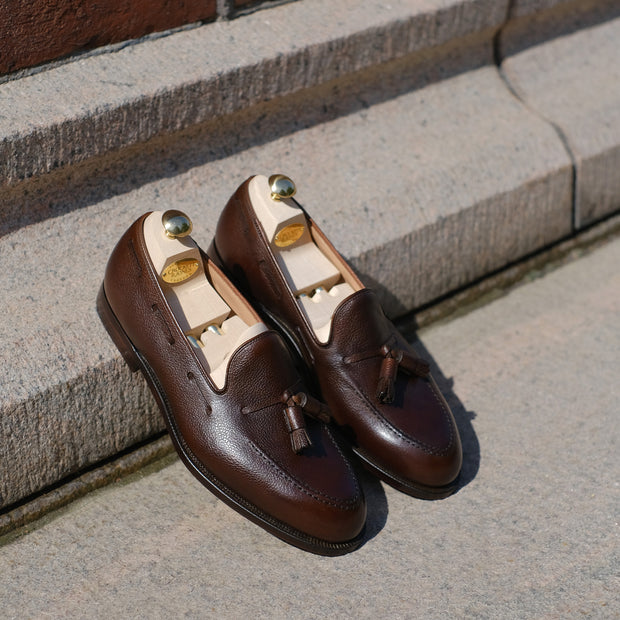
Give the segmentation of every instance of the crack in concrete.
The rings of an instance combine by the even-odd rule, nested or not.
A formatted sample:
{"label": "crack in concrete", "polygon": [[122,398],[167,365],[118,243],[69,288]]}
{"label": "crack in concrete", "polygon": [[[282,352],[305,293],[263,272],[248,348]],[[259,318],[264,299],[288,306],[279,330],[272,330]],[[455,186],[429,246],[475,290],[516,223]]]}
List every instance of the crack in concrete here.
{"label": "crack in concrete", "polygon": [[500,78],[505,85],[509,93],[514,97],[534,115],[552,127],[562,144],[571,162],[572,174],[571,188],[572,212],[572,223],[573,233],[578,232],[579,217],[577,199],[577,161],[573,150],[570,145],[569,139],[561,127],[556,123],[539,112],[535,107],[530,104],[525,95],[519,93],[518,88],[513,84],[502,65],[507,56],[504,56],[502,49],[502,38],[509,23],[517,0],[509,0],[507,8],[506,19],[502,26],[498,29],[493,38],[493,59]]}

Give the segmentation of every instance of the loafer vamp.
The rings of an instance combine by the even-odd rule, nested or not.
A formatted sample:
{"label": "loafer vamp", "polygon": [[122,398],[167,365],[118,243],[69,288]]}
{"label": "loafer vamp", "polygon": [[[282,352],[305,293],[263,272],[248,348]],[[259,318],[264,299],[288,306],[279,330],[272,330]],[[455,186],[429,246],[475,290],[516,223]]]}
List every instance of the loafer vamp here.
{"label": "loafer vamp", "polygon": [[267,332],[249,341],[239,349],[231,359],[226,385],[221,392],[213,394],[211,412],[207,415],[186,416],[182,411],[174,416],[190,451],[203,466],[242,497],[269,514],[276,515],[294,527],[326,540],[340,541],[354,538],[362,529],[365,519],[364,499],[352,468],[325,425],[306,417],[305,427],[312,444],[298,453],[293,452],[289,431],[286,424],[284,394],[303,387],[297,375],[291,371],[292,363],[280,337],[272,332]]}
{"label": "loafer vamp", "polygon": [[377,397],[377,385],[383,358],[380,354],[381,347],[387,343],[414,356],[414,352],[385,317],[372,290],[365,289],[353,295],[337,309],[334,316],[331,342],[321,349],[328,361],[316,365],[323,394],[339,424],[348,429],[351,439],[360,450],[375,457],[386,470],[398,472],[400,476],[431,486],[444,485],[454,479],[460,470],[461,460],[458,434],[451,412],[431,377],[425,378],[399,371],[396,377],[392,403],[381,403]]}
{"label": "loafer vamp", "polygon": [[[385,316],[375,295],[370,289],[361,288],[344,300],[334,311],[330,337],[327,343],[319,342],[308,320],[302,312],[269,246],[267,238],[249,197],[249,180],[240,186],[227,205],[218,224],[215,243],[219,258],[228,270],[295,345],[317,381],[335,420],[344,430],[354,449],[376,473],[405,492],[417,494],[415,486],[426,487],[418,494],[423,497],[442,497],[452,492],[462,463],[460,438],[451,412],[430,374],[423,372],[408,373],[399,360],[397,371],[392,377],[390,398],[377,399],[379,383],[384,357],[405,354],[410,366],[416,364],[414,351]],[[324,246],[333,248],[316,224],[306,215],[308,225]],[[231,243],[230,231],[242,230],[246,243],[242,246]],[[356,276],[349,269],[347,279],[355,283]]]}
{"label": "loafer vamp", "polygon": [[[332,379],[324,378],[323,396],[333,412],[334,418],[343,429],[356,452],[360,453],[387,473],[402,479],[433,487],[447,485],[455,479],[460,471],[462,456],[456,429],[447,410],[440,406],[433,392],[432,385],[425,384],[422,379],[408,380],[399,378],[395,389],[401,393],[392,404],[377,404],[373,395],[360,388],[357,379],[334,372]],[[416,393],[422,393],[422,398],[418,397]]]}
{"label": "loafer vamp", "polygon": [[331,341],[323,348],[325,357],[329,357],[329,363],[317,365],[317,370],[322,379],[321,384],[327,386],[337,384],[339,379],[349,386],[345,393],[358,392],[356,410],[362,407],[394,429],[397,433],[430,453],[441,454],[447,451],[455,440],[452,417],[443,399],[429,379],[399,371],[396,376],[392,403],[381,403],[377,397],[377,386],[384,357],[381,353],[382,346],[394,347],[417,358],[411,347],[398,333],[384,315],[374,293],[366,288],[353,295],[338,307],[334,315]]}
{"label": "loafer vamp", "polygon": [[270,330],[247,341],[231,357],[225,386],[219,390],[211,381],[168,306],[147,253],[142,231],[143,217],[136,222],[120,240],[108,263],[104,291],[111,308],[135,349],[154,394],[158,400],[177,450],[190,470],[207,486],[234,507],[289,541],[319,553],[336,553],[336,549],[325,548],[321,541],[346,542],[358,537],[365,523],[366,509],[363,496],[352,468],[323,424],[311,421],[305,425],[312,444],[298,455],[293,451],[284,413],[284,394],[305,389],[281,337]]}

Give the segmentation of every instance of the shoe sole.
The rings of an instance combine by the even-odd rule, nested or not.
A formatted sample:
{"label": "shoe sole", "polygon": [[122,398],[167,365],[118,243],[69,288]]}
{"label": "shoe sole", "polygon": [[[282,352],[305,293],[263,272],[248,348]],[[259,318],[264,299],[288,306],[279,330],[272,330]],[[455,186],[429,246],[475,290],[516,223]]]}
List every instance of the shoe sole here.
{"label": "shoe sole", "polygon": [[454,481],[447,485],[439,487],[434,487],[423,485],[406,480],[382,468],[356,447],[351,448],[366,469],[385,482],[396,489],[404,493],[419,499],[428,500],[434,500],[443,499],[453,494],[457,491],[459,486],[457,477]]}
{"label": "shoe sole", "polygon": [[97,311],[104,326],[132,372],[141,371],[162,412],[172,443],[185,466],[207,489],[233,509],[254,523],[285,542],[309,552],[325,556],[337,556],[349,553],[360,547],[365,534],[364,530],[352,540],[336,543],[310,536],[276,519],[239,495],[210,472],[196,457],[183,439],[177,428],[166,394],[154,372],[124,331],[109,304],[102,284],[97,297]]}

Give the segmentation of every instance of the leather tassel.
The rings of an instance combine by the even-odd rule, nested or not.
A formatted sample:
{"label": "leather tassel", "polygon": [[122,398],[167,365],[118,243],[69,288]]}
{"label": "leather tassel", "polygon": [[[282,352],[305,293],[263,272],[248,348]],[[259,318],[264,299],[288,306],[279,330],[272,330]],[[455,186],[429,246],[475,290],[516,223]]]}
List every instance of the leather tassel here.
{"label": "leather tassel", "polygon": [[395,358],[390,351],[382,361],[379,380],[378,382],[376,395],[380,403],[388,404],[394,401],[394,385],[399,363],[402,356]]}
{"label": "leather tassel", "polygon": [[376,396],[380,402],[385,404],[389,404],[393,402],[394,394],[394,388],[393,381],[391,381],[386,377],[380,377],[377,388]]}
{"label": "leather tassel", "polygon": [[306,413],[319,420],[325,423],[329,423],[331,420],[331,416],[328,408],[323,403],[304,392],[299,392],[292,397],[292,400],[295,404],[300,406]]}
{"label": "leather tassel", "polygon": [[304,449],[312,445],[309,437],[305,428],[300,428],[295,430],[290,433],[292,448],[295,453],[300,453]]}
{"label": "leather tassel", "polygon": [[306,430],[302,410],[300,406],[296,405],[287,406],[284,411],[291,440],[292,448],[295,453],[300,453],[303,449],[312,445],[311,441]]}

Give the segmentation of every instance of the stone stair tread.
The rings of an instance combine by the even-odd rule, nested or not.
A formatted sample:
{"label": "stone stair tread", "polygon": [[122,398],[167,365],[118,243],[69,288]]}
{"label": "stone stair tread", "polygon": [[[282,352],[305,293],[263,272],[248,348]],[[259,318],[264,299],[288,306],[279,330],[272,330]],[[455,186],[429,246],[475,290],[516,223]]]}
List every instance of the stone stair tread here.
{"label": "stone stair tread", "polygon": [[619,61],[620,17],[595,26],[577,31],[522,51],[509,57],[502,62],[502,69],[510,84],[525,102],[544,118],[553,123],[561,130],[575,160],[577,169],[576,226],[588,224],[617,210],[620,205],[620,139],[620,65]]}
{"label": "stone stair tread", "polygon": [[202,487],[175,457],[82,499],[20,537],[0,540],[4,617],[227,617],[285,618],[350,617],[354,608],[364,617],[493,617],[613,617],[618,605],[617,544],[613,544],[618,502],[617,461],[618,423],[617,355],[620,345],[617,317],[620,310],[620,238],[453,321],[423,330],[416,345],[433,363],[435,374],[454,411],[464,444],[462,487],[449,499],[432,502],[416,500],[366,476],[362,478],[368,504],[367,538],[360,550],[340,558],[322,558],[294,549],[238,515]]}
{"label": "stone stair tread", "polygon": [[387,4],[374,0],[344,0],[336,4],[328,0],[315,0],[311,2],[289,3],[227,22],[222,21],[125,46],[110,53],[91,55],[0,85],[0,184],[12,183],[116,149],[140,142],[159,134],[176,131],[222,115],[415,52],[500,26],[509,0],[428,0],[421,5],[399,0]]}
{"label": "stone stair tread", "polygon": [[[0,295],[4,308],[0,322],[0,357],[8,361],[0,369],[3,417],[0,428],[15,452],[15,470],[4,483],[4,505],[55,480],[60,475],[144,438],[162,426],[142,383],[123,369],[118,355],[96,316],[94,302],[108,255],[123,231],[145,210],[179,208],[195,219],[195,240],[207,248],[221,207],[238,184],[250,174],[284,171],[297,180],[299,198],[364,278],[378,289],[390,313],[402,313],[513,259],[516,254],[530,252],[570,232],[570,162],[555,134],[507,93],[494,69],[487,67],[451,78],[226,157],[195,166],[179,174],[163,177],[81,208],[16,230],[0,238]],[[43,445],[34,457],[19,445],[28,439]],[[504,157],[512,163],[498,176],[495,165]],[[13,433],[16,424],[26,427],[19,441]],[[546,213],[546,227],[538,226],[542,208]],[[382,215],[383,205],[389,205],[390,217]]]}

